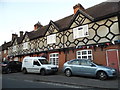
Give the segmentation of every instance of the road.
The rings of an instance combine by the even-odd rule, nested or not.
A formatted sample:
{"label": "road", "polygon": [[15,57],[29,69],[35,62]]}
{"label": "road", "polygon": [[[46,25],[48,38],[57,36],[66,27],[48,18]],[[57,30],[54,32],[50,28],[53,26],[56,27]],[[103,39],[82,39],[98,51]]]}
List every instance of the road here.
{"label": "road", "polygon": [[19,73],[15,73],[5,74],[2,75],[2,88],[76,88],[88,90],[107,90],[104,88],[112,88],[114,89],[118,87],[118,80],[113,80],[101,81],[97,79],[88,78],[80,77],[72,76],[74,77],[67,77],[63,75],[49,75],[43,76],[36,74],[22,74],[20,71]]}
{"label": "road", "polygon": [[[20,76],[19,78],[15,78],[14,75],[16,74],[16,76],[19,74],[14,73],[13,73],[11,74],[7,75],[9,74],[4,74],[2,78],[2,88],[86,88],[84,87],[76,86],[72,85],[68,85],[56,83],[48,82],[40,81],[36,81],[32,79],[28,78],[30,79],[26,78],[25,80],[25,78]],[[36,74],[32,74],[34,76],[38,76]],[[22,75],[21,72],[20,75]]]}
{"label": "road", "polygon": [[71,87],[70,87],[66,85],[67,86],[64,85],[51,83],[43,82],[37,82],[29,80],[21,80],[23,79],[19,80],[11,78],[4,78],[3,76],[3,83],[2,88],[73,88]]}

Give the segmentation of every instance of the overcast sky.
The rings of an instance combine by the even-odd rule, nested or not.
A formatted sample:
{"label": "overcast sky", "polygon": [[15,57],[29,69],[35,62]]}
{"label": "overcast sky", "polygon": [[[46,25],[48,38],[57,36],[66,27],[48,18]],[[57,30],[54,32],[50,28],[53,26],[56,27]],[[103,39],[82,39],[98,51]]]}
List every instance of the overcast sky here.
{"label": "overcast sky", "polygon": [[107,0],[0,0],[0,13],[1,11],[0,18],[0,45],[4,43],[5,40],[7,42],[11,40],[12,34],[12,33],[16,33],[19,37],[19,31],[32,31],[34,27],[34,23],[35,24],[39,21],[42,25],[46,25],[49,24],[50,20],[55,21],[63,18],[72,14],[73,14],[73,6],[79,3],[82,4],[85,9],[100,3]]}

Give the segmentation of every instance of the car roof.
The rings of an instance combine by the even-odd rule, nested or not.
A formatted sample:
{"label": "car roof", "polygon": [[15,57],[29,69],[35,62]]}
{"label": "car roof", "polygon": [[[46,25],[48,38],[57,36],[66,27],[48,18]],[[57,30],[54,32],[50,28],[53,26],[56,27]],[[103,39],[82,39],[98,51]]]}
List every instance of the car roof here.
{"label": "car roof", "polygon": [[23,59],[45,59],[47,58],[41,57],[26,57]]}
{"label": "car roof", "polygon": [[89,59],[73,59],[69,61],[80,60],[87,60],[92,61]]}

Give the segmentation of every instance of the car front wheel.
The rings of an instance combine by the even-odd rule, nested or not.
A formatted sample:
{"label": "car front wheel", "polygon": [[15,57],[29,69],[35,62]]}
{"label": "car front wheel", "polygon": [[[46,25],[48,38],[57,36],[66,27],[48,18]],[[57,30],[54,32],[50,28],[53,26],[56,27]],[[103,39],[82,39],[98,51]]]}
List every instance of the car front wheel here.
{"label": "car front wheel", "polygon": [[108,76],[107,75],[105,72],[102,71],[97,73],[97,78],[101,80],[106,80]]}
{"label": "car front wheel", "polygon": [[69,77],[73,74],[72,73],[71,70],[67,69],[66,71],[65,69],[65,75]]}
{"label": "car front wheel", "polygon": [[11,69],[9,68],[7,68],[6,72],[8,75],[11,71]]}

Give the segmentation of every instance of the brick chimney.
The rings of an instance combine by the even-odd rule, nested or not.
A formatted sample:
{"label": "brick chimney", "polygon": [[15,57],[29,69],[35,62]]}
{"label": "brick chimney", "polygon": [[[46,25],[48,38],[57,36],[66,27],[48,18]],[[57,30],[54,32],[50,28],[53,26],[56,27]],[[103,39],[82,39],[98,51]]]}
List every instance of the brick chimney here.
{"label": "brick chimney", "polygon": [[79,9],[83,11],[84,13],[85,11],[84,7],[80,4],[79,3],[77,4],[74,6],[73,5],[74,13],[75,15],[76,13]]}
{"label": "brick chimney", "polygon": [[22,31],[20,31],[20,37],[22,37],[24,32]]}
{"label": "brick chimney", "polygon": [[34,30],[36,30],[40,27],[43,27],[43,25],[40,25],[42,24],[38,21],[39,22],[34,25]]}
{"label": "brick chimney", "polygon": [[16,34],[12,34],[12,40],[13,40],[19,36]]}

